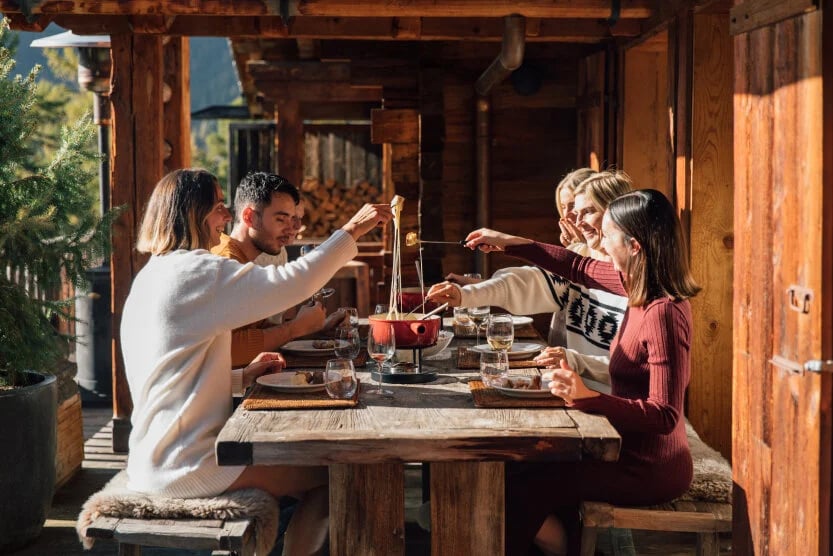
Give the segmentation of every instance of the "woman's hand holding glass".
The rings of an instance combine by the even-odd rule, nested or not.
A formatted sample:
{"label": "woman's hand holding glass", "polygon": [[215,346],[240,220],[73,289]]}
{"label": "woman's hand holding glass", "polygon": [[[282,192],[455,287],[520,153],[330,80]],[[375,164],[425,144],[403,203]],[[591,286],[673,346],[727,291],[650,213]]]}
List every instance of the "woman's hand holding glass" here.
{"label": "woman's hand holding glass", "polygon": [[350,359],[340,358],[328,360],[326,364],[324,376],[325,388],[328,395],[334,399],[351,399],[355,394],[358,385],[355,373],[355,369],[353,363]]}

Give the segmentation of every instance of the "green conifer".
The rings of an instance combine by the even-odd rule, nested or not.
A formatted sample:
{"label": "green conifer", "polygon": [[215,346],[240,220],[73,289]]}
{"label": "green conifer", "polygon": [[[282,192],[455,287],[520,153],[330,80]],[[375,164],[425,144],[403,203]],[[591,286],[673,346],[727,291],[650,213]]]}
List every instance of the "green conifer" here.
{"label": "green conifer", "polygon": [[95,204],[87,185],[92,178],[87,161],[99,156],[88,148],[95,130],[88,116],[62,130],[58,148],[46,163],[32,164],[36,142],[31,139],[38,126],[36,84],[38,68],[33,69],[27,77],[13,76],[14,62],[11,51],[7,47],[8,24],[3,20],[0,24],[0,165],[0,385],[21,385],[24,370],[47,371],[57,358],[65,354],[66,337],[61,336],[52,324],[56,316],[68,317],[72,301],[58,298],[62,280],[75,284],[84,284],[86,269],[99,264],[109,248],[110,216],[102,219],[91,209]]}

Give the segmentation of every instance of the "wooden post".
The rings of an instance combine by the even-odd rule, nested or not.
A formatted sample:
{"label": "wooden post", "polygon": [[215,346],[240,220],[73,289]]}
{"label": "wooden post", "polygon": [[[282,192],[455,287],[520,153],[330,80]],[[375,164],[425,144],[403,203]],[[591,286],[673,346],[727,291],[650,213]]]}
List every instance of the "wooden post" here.
{"label": "wooden post", "polygon": [[[431,554],[435,556],[466,554],[498,555],[504,554],[505,470],[503,462],[456,462],[452,463],[432,463],[430,476],[431,508]],[[450,508],[462,509],[464,513],[451,513]]]}
{"label": "wooden post", "polygon": [[297,187],[301,187],[303,181],[304,143],[304,136],[303,121],[300,111],[300,102],[296,99],[277,100],[276,107],[276,116],[278,127],[278,145],[277,149],[278,173]]}
{"label": "wooden post", "polygon": [[[379,464],[375,465],[329,465],[330,489],[330,554],[359,554],[371,556],[393,556],[405,554],[404,473],[402,464]],[[388,532],[383,536],[373,534],[381,531]]]}
{"label": "wooden post", "polygon": [[122,310],[134,276],[146,262],[147,257],[138,255],[134,249],[136,236],[145,205],[155,184],[163,174],[163,124],[162,79],[163,75],[162,40],[161,36],[124,34],[113,34],[111,38],[112,74],[110,99],[112,108],[113,130],[111,157],[111,206],[125,206],[125,211],[114,224],[111,263],[112,303],[114,415],[113,450],[119,452],[127,451],[132,402],[125,376],[120,346],[120,325]]}
{"label": "wooden post", "polygon": [[190,102],[190,90],[189,41],[188,37],[172,36],[164,38],[164,78],[165,90],[170,91],[170,97],[165,100],[164,114],[165,160],[165,173],[176,169],[189,167],[191,163]]}

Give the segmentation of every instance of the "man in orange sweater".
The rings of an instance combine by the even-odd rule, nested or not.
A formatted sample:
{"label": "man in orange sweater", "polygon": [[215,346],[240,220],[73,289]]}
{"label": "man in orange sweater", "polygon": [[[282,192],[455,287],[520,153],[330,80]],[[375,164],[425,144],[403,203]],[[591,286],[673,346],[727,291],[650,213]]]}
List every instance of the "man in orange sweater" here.
{"label": "man in orange sweater", "polygon": [[[252,262],[262,253],[277,255],[283,247],[291,242],[296,229],[293,221],[300,198],[297,188],[279,175],[263,172],[255,172],[245,176],[236,190],[234,206],[235,212],[235,223],[230,235],[222,234],[220,243],[211,250],[213,254],[233,259],[244,264]],[[321,302],[301,307],[294,319],[274,326],[267,320],[258,321],[232,331],[232,367],[245,366],[261,352],[271,351],[294,339],[336,324],[344,317],[334,312],[328,320]]]}

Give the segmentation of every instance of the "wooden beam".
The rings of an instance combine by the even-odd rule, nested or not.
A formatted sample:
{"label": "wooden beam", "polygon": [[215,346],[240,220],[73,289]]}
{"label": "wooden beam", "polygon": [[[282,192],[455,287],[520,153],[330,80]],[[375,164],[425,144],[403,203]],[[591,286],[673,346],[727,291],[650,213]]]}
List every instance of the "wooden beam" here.
{"label": "wooden beam", "polygon": [[[290,16],[365,17],[389,17],[400,18],[423,17],[502,17],[513,13],[536,18],[607,18],[611,16],[611,0],[556,1],[548,0],[493,0],[487,1],[451,0],[440,2],[433,0],[394,0],[387,2],[368,0],[345,1],[341,0],[290,0]],[[189,15],[242,16],[279,16],[270,3],[259,0],[236,0],[232,2],[218,2],[214,0],[192,0],[185,2],[178,0],[48,0],[31,7],[34,14],[53,14],[62,13],[96,15]],[[620,18],[648,18],[654,14],[656,1],[650,0],[621,0]],[[21,13],[20,3],[16,0],[0,0],[0,13]]]}
{"label": "wooden beam", "polygon": [[278,81],[350,81],[350,64],[343,62],[293,61],[278,61],[252,60],[246,64],[245,69],[256,79],[266,79]]}
{"label": "wooden beam", "polygon": [[[607,0],[585,0],[581,2],[554,2],[550,0],[492,0],[485,2],[466,0],[448,0],[441,2],[434,0],[393,0],[381,3],[373,0],[352,0],[348,3],[341,0],[295,0],[294,5],[298,15],[353,17],[389,16],[396,17],[501,17],[512,14],[519,14],[527,17],[554,18],[606,18],[611,16],[611,2]],[[621,0],[620,18],[646,18],[653,15],[655,2],[647,0]]]}
{"label": "wooden beam", "polygon": [[380,101],[382,97],[381,87],[370,87],[356,88],[345,82],[324,82],[320,81],[308,82],[289,82],[264,79],[253,82],[256,88],[266,99],[275,100],[292,99],[305,102],[363,102]]}
{"label": "wooden beam", "polygon": [[818,9],[818,0],[748,0],[733,7],[730,12],[730,34],[735,35],[747,32]]}
{"label": "wooden beam", "polygon": [[190,90],[189,39],[185,37],[169,37],[163,51],[164,61],[164,82],[170,91],[170,96],[164,106],[164,133],[166,149],[170,149],[165,159],[165,172],[176,169],[190,167],[191,163],[190,102]]}
{"label": "wooden beam", "polygon": [[373,109],[371,113],[371,142],[375,144],[390,143],[416,143],[419,139],[419,111],[411,109],[401,109],[397,110],[385,109]]}
{"label": "wooden beam", "polygon": [[111,255],[111,269],[113,326],[113,346],[114,423],[113,446],[115,451],[126,451],[132,402],[119,346],[121,314],[133,279],[148,258],[135,252],[134,246],[143,210],[156,182],[163,176],[163,56],[161,37],[129,34],[111,35],[111,54],[113,61],[110,96],[112,107],[113,133],[111,155],[111,206],[125,206],[125,210],[115,222],[113,228],[113,249]]}
{"label": "wooden beam", "polygon": [[300,102],[296,99],[284,99],[276,103],[276,117],[278,125],[278,144],[277,148],[278,172],[293,184],[300,188],[304,174],[304,136],[303,121],[300,111]]}

